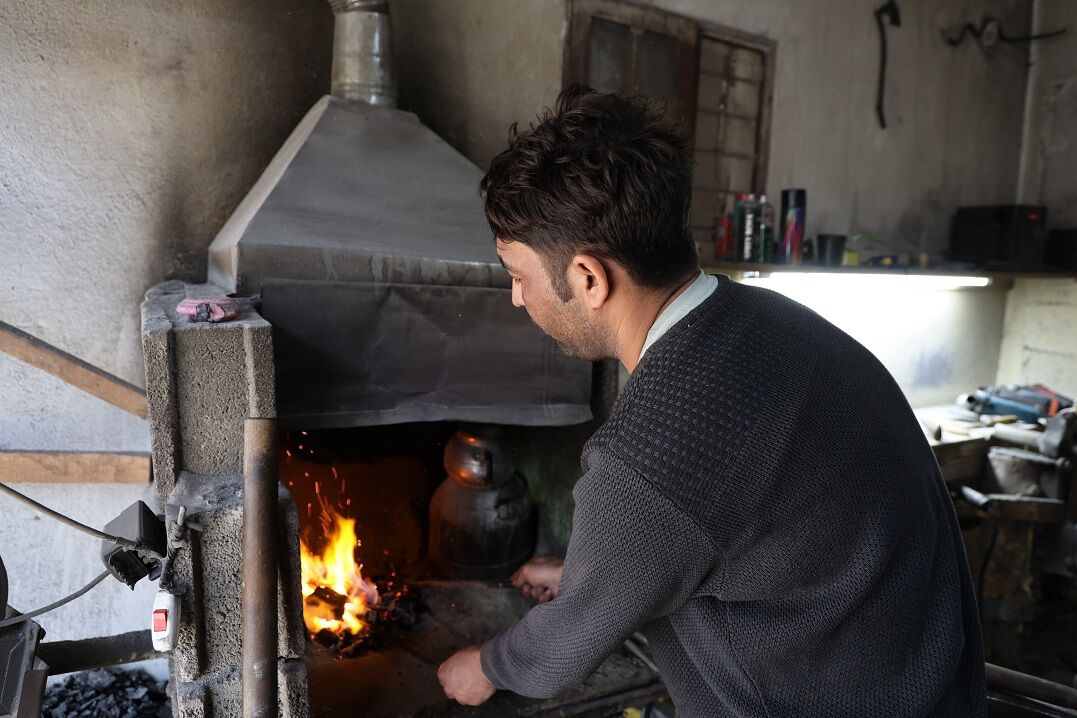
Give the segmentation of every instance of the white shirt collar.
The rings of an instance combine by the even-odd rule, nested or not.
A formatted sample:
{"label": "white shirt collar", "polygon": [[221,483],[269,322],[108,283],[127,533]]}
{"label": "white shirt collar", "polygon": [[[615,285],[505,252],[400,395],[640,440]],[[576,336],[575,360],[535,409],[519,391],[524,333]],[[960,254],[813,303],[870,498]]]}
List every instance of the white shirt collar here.
{"label": "white shirt collar", "polygon": [[649,330],[640,354],[640,360],[648,349],[670,329],[704,301],[714,292],[719,283],[717,278],[700,270],[699,276],[664,309],[657,317]]}

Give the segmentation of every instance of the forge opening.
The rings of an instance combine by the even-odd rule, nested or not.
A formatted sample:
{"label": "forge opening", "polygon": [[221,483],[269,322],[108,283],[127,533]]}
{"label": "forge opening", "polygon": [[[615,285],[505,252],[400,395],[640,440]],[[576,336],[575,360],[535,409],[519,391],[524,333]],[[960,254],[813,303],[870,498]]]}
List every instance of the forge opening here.
{"label": "forge opening", "polygon": [[299,513],[304,623],[313,642],[346,656],[391,643],[399,631],[413,626],[426,610],[421,591],[413,587],[415,581],[432,577],[426,547],[430,498],[445,475],[441,465],[444,446],[455,430],[452,424],[430,423],[347,429],[289,430],[282,433],[280,461],[281,480],[291,492]]}

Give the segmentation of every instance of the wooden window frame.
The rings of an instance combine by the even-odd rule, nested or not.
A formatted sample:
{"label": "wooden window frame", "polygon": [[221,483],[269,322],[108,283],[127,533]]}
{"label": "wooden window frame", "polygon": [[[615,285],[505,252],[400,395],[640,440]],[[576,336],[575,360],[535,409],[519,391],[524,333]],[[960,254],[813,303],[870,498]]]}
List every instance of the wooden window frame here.
{"label": "wooden window frame", "polygon": [[642,32],[649,31],[672,37],[678,41],[680,48],[677,96],[682,105],[686,120],[693,129],[698,85],[699,37],[700,23],[681,15],[617,0],[571,0],[569,7],[569,25],[565,53],[563,80],[564,86],[573,82],[585,82],[588,75],[592,18],[598,18],[630,26],[633,38],[631,62],[634,75],[638,75],[639,44]]}
{"label": "wooden window frame", "polygon": [[[674,37],[681,43],[680,71],[678,94],[689,126],[694,135],[699,81],[700,48],[704,37],[747,47],[764,54],[764,76],[760,94],[759,120],[757,130],[757,152],[753,168],[752,191],[759,195],[765,192],[770,153],[770,141],[774,80],[777,55],[777,42],[768,38],[707,21],[701,21],[673,12],[620,0],[570,0],[568,7],[568,31],[563,68],[563,84],[585,81],[588,76],[591,20],[595,17]],[[634,33],[632,68],[637,69],[639,35]]]}
{"label": "wooden window frame", "polygon": [[[753,167],[752,191],[757,195],[765,194],[770,152],[770,143],[775,72],[777,56],[777,43],[771,39],[718,24],[702,21],[699,25],[699,42],[701,46],[703,39],[711,39],[744,47],[758,51],[764,55],[764,74],[760,90],[760,100],[756,141],[757,151]],[[696,73],[698,80],[699,70],[697,62]]]}

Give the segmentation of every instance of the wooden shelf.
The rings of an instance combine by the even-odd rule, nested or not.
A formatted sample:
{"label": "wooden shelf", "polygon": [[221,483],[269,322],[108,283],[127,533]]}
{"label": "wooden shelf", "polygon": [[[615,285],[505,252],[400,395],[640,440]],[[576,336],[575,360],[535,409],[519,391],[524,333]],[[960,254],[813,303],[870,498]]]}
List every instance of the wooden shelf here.
{"label": "wooden shelf", "polygon": [[1038,279],[1077,279],[1077,273],[1064,271],[993,271],[964,266],[939,265],[925,268],[904,266],[895,267],[853,266],[834,266],[748,263],[730,262],[708,262],[702,268],[709,273],[720,273],[725,274],[755,272],[766,274],[777,272],[830,273],[933,276],[970,276],[1006,280],[1033,278]]}

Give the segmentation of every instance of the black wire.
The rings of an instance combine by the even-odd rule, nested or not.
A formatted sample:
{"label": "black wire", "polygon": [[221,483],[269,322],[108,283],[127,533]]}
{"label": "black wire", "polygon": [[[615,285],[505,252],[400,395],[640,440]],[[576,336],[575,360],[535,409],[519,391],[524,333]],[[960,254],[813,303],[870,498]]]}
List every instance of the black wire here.
{"label": "black wire", "polygon": [[1068,32],[1068,27],[1064,27],[1058,30],[1025,36],[1011,37],[1006,36],[1000,27],[999,38],[1001,42],[1014,43],[1020,43],[1048,39],[1064,35]]}
{"label": "black wire", "polygon": [[100,574],[82,588],[55,602],[44,607],[0,621],[0,629],[25,621],[37,616],[53,610],[81,596],[93,588],[111,574],[107,571]]}
{"label": "black wire", "polygon": [[13,498],[28,505],[35,510],[61,523],[99,539],[115,543],[126,548],[137,550],[144,550],[138,542],[122,537],[111,535],[88,526],[54,510],[45,506],[4,484],[0,482],[0,492],[6,493]]}
{"label": "black wire", "polygon": [[955,47],[963,43],[967,35],[972,34],[978,41],[982,35],[983,30],[991,19],[986,19],[979,28],[971,23],[965,23],[956,38],[949,37],[945,37],[945,41],[950,45]]}
{"label": "black wire", "polygon": [[998,517],[990,516],[985,523],[989,523],[991,528],[990,538],[982,556],[977,579],[977,589],[978,605],[981,625],[983,623],[984,617],[984,605],[985,601],[983,596],[987,568],[992,556],[996,543],[998,535]]}
{"label": "black wire", "polygon": [[[998,22],[997,18],[986,17],[978,27],[971,23],[965,23],[956,37],[944,37],[945,41],[950,45],[955,47],[962,44],[969,33],[979,41],[990,22]],[[1012,37],[1007,36],[999,24],[999,41],[1009,43],[1021,43],[1047,39],[1061,36],[1067,33],[1068,28],[1064,27],[1058,30],[1032,35]]]}

